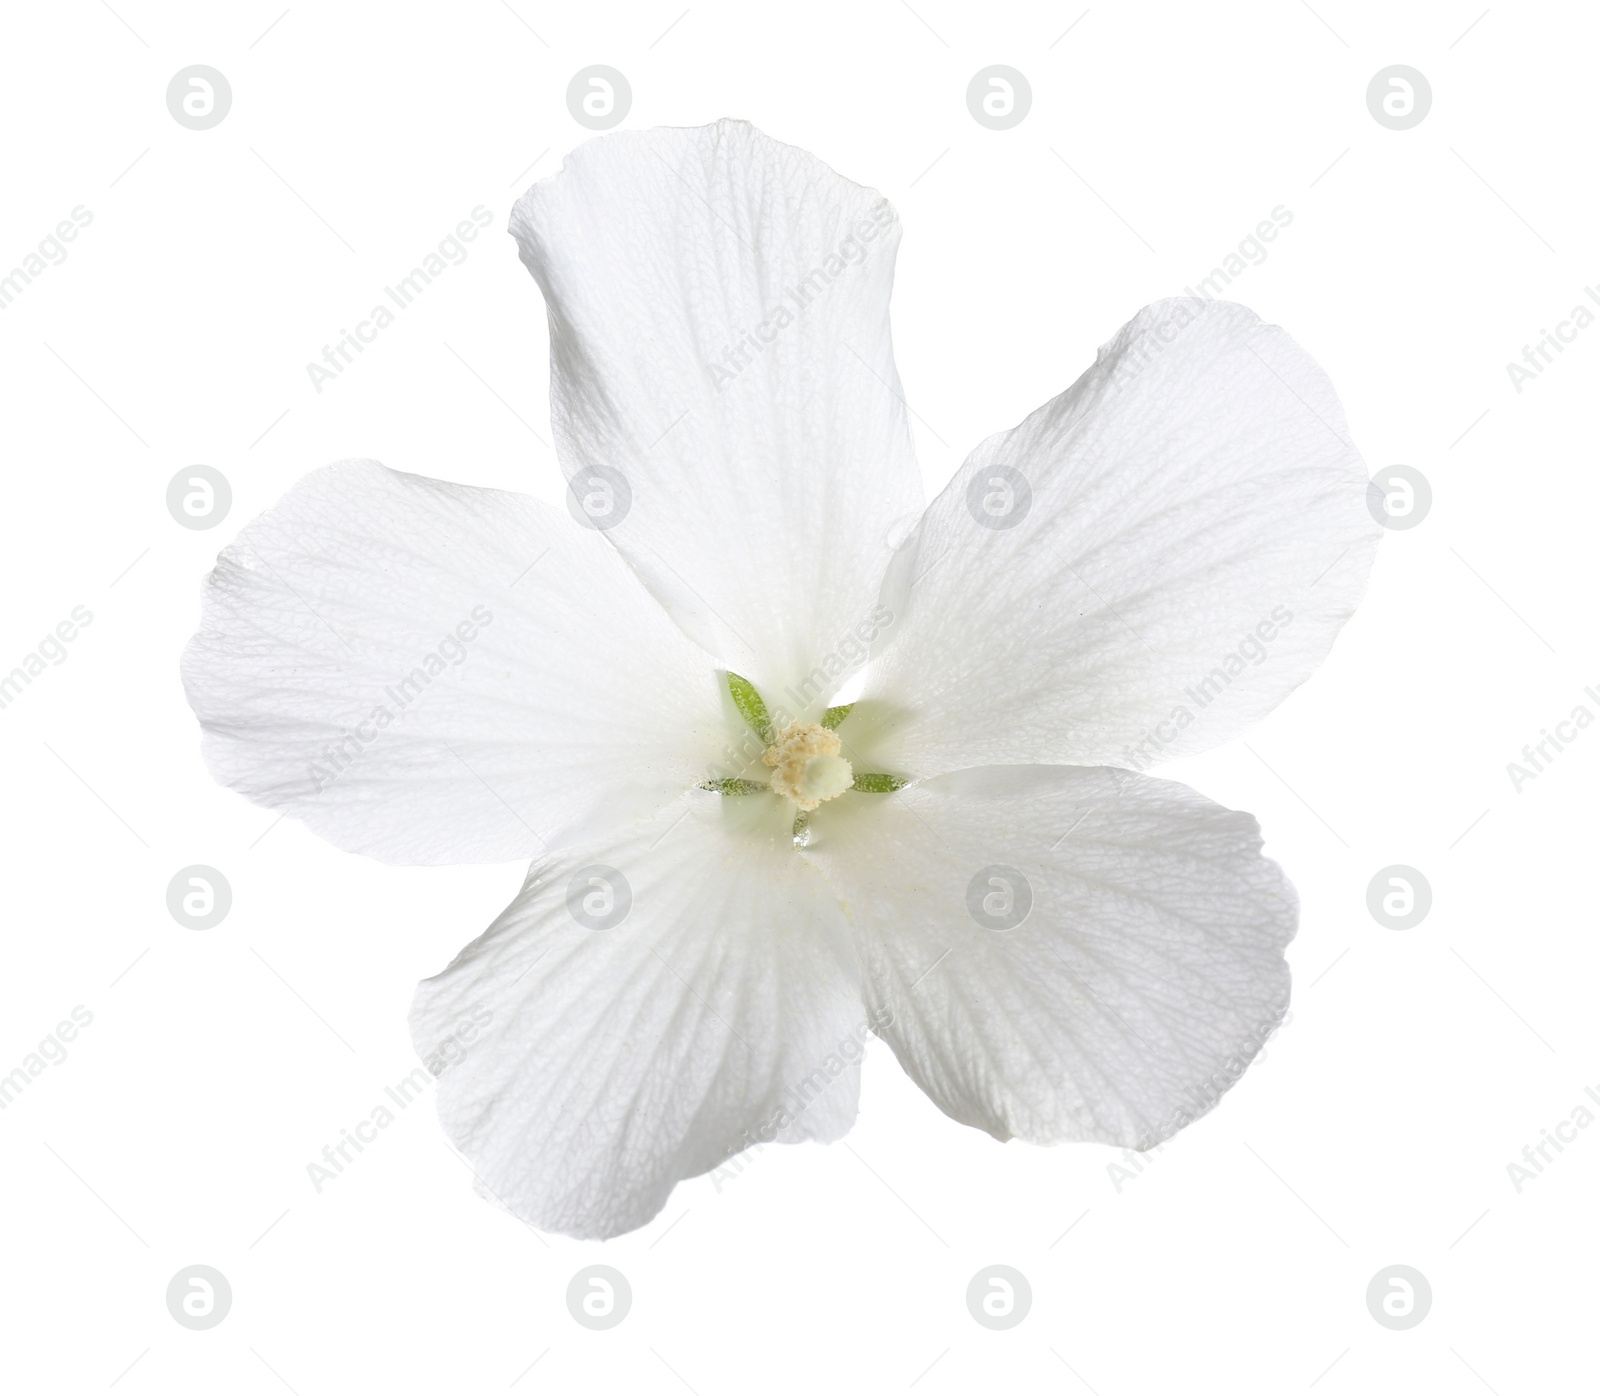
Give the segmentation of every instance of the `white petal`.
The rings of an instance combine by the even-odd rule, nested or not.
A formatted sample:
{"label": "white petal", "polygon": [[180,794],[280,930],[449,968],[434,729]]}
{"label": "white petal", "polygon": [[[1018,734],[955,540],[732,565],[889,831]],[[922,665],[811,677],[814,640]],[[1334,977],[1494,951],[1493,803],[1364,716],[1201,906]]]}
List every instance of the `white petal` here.
{"label": "white petal", "polygon": [[[1048,762],[1146,767],[1232,738],[1270,711],[1319,665],[1364,588],[1379,531],[1366,506],[1367,477],[1326,376],[1285,334],[1236,304],[1172,299],[1146,308],[1101,351],[1094,366],[1068,390],[1017,426],[984,442],[929,509],[911,544],[896,558],[884,600],[903,617],[866,687],[866,695],[901,707],[885,717],[875,753],[884,767],[921,776],[981,764]],[[865,741],[873,704],[851,720]]]}
{"label": "white petal", "polygon": [[1295,928],[1298,901],[1277,865],[1261,857],[1258,828],[1251,816],[1222,809],[1182,786],[1108,768],[994,767],[946,775],[888,796],[846,796],[835,819],[815,819],[812,853],[850,910],[868,1007],[907,1071],[945,1113],[1003,1139],[1091,1140],[1148,1148],[1209,1109],[1237,1078],[1278,1023],[1289,999],[1289,975],[1282,953]]}
{"label": "white petal", "polygon": [[399,474],[372,462],[346,462],[312,473],[224,550],[205,588],[202,625],[183,656],[183,682],[204,730],[204,754],[216,778],[257,802],[293,815],[342,848],[402,863],[489,862],[529,857],[557,839],[563,825],[602,809],[613,820],[660,806],[699,780],[724,738],[719,681],[710,658],[687,640],[609,548],[592,532],[532,498]]}
{"label": "white petal", "polygon": [[[708,127],[624,132],[590,142],[571,155],[558,175],[533,187],[516,205],[511,226],[548,303],[551,333],[553,420],[564,470],[575,488],[622,517],[604,531],[692,636],[774,695],[824,663],[843,644],[847,658],[859,649],[856,626],[869,626],[893,521],[924,504],[891,349],[888,308],[900,224],[882,195],[843,179],[810,154],[772,140],[744,122],[724,120]],[[632,496],[626,514],[608,502],[590,467],[620,471]]]}
{"label": "white petal", "polygon": [[[413,1041],[423,1058],[442,1070],[437,1103],[448,1136],[467,1156],[487,1194],[533,1225],[582,1237],[606,1237],[642,1226],[662,1208],[675,1182],[707,1171],[752,1143],[839,1138],[855,1119],[861,1046],[868,1034],[840,912],[823,879],[794,852],[788,832],[793,813],[770,796],[724,797],[697,792],[650,822],[608,843],[535,862],[522,892],[487,932],[439,975],[420,985],[412,1013]],[[568,900],[593,894],[594,926],[578,924]],[[606,927],[629,897],[625,919]]]}

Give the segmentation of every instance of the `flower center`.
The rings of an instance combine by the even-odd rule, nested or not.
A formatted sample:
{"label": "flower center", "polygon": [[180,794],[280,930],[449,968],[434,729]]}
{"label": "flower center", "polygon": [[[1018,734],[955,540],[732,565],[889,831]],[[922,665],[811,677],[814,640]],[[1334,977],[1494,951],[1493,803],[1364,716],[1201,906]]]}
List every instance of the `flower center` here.
{"label": "flower center", "polygon": [[840,756],[841,742],[836,733],[816,723],[792,722],[778,734],[763,756],[763,764],[772,768],[771,785],[775,793],[790,800],[802,811],[808,812],[851,789],[854,778],[852,763]]}

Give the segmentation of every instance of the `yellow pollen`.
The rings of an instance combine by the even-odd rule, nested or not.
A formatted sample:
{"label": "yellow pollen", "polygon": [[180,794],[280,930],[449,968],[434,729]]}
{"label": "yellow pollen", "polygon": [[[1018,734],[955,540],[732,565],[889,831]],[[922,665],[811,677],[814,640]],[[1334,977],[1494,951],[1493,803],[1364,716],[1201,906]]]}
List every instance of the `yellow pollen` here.
{"label": "yellow pollen", "polygon": [[839,755],[841,744],[837,734],[817,724],[793,722],[779,733],[775,742],[763,755],[763,763],[773,769],[771,784],[774,792],[792,801],[800,810],[808,812],[852,787],[853,772],[850,762]]}

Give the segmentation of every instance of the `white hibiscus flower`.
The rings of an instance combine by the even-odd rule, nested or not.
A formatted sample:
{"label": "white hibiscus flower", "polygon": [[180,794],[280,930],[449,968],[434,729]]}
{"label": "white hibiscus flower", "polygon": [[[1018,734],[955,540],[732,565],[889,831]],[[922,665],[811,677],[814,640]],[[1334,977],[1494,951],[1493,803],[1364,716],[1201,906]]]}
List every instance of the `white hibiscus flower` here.
{"label": "white hibiscus flower", "polygon": [[1139,312],[1062,395],[981,445],[925,509],[891,348],[888,309],[899,221],[883,198],[738,121],[614,135],[587,144],[517,204],[511,228],[549,306],[556,443],[584,526],[534,499],[345,463],[311,474],[221,555],[183,672],[217,778],[349,850],[404,864],[532,859],[525,887],[494,924],[416,995],[413,1038],[439,1076],[439,1114],[489,1195],[529,1223],[583,1237],[608,1237],[647,1223],[675,1186],[755,1142],[839,1139],[855,1119],[862,1041],[876,1032],[942,1111],[999,1137],[1151,1147],[1209,1108],[1239,1075],[1285,1011],[1297,901],[1249,818],[1140,771],[1230,739],[1273,708],[1319,664],[1361,592],[1379,533],[1365,506],[1366,476],[1327,378],[1285,334],[1233,304],[1172,299]]}

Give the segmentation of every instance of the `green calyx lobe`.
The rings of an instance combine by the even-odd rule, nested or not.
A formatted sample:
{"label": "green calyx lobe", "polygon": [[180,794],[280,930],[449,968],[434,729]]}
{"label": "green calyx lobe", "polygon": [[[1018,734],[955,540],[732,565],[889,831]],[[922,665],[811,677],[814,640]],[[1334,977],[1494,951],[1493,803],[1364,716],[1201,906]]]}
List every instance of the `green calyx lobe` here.
{"label": "green calyx lobe", "polygon": [[700,789],[732,796],[742,796],[771,791],[771,787],[768,783],[739,778],[724,778],[702,782]]}
{"label": "green calyx lobe", "polygon": [[737,673],[728,671],[728,684],[731,697],[739,713],[760,739],[769,747],[775,741],[775,734],[765,702],[752,682]]}
{"label": "green calyx lobe", "polygon": [[884,773],[856,773],[853,778],[852,791],[864,793],[893,793],[905,787],[910,783],[908,779]]}

